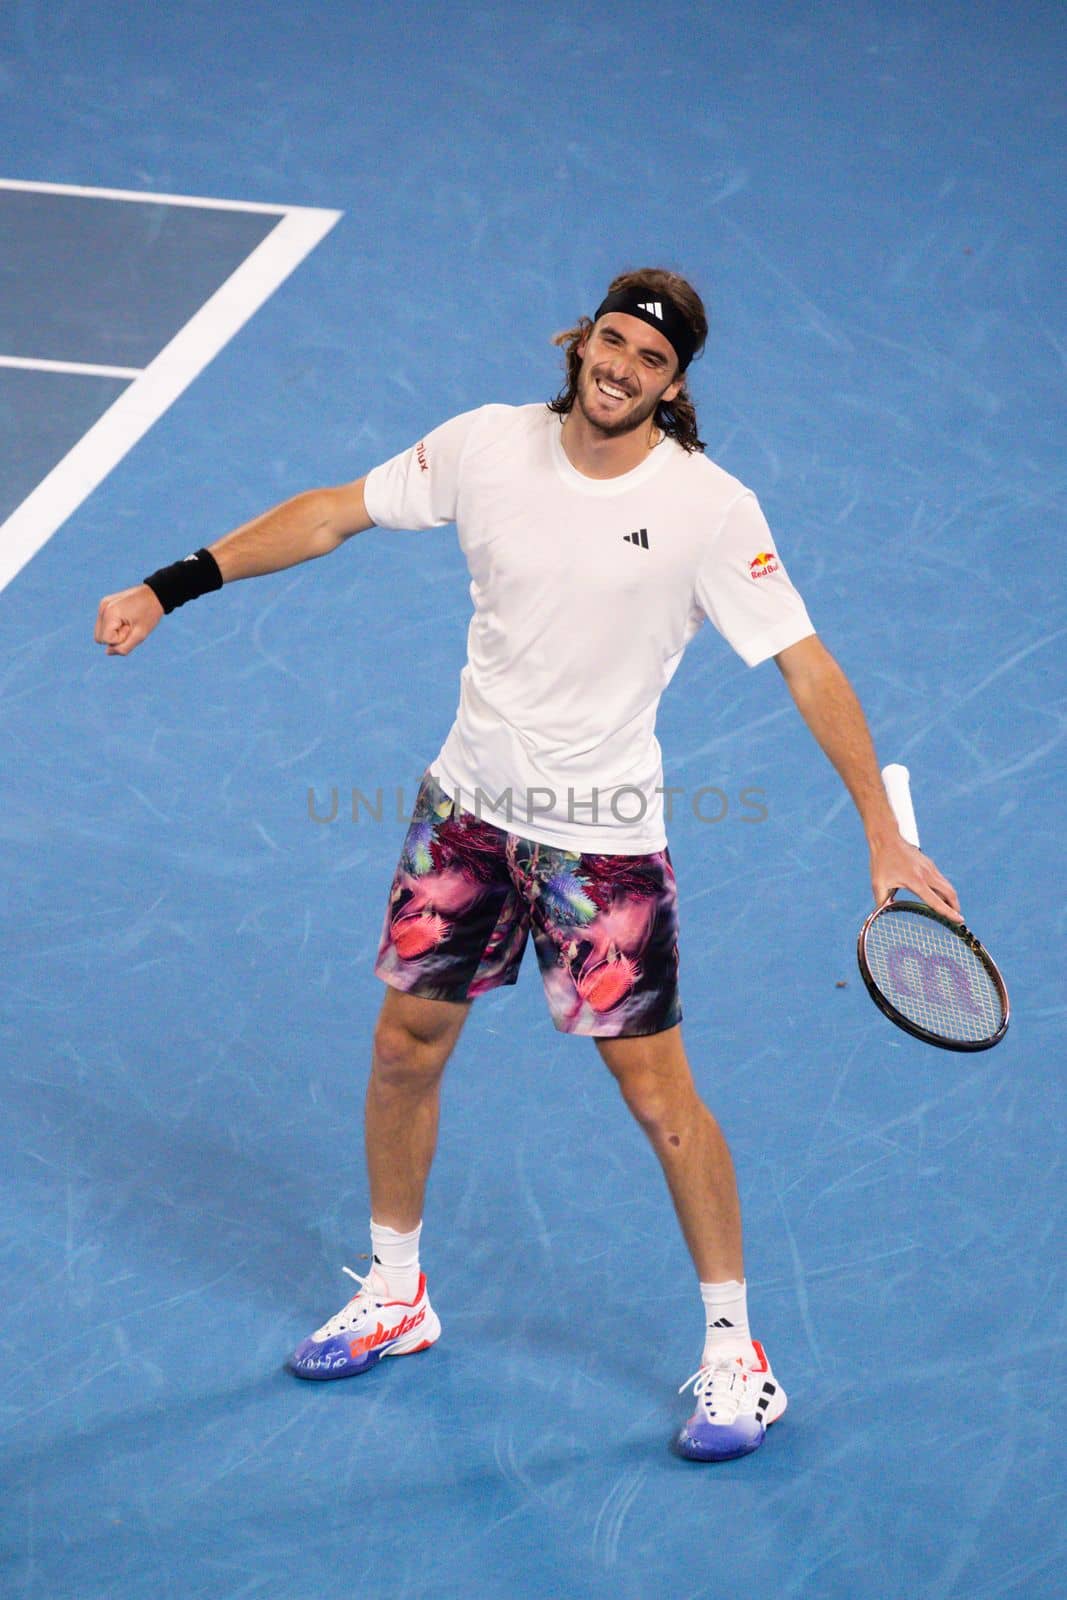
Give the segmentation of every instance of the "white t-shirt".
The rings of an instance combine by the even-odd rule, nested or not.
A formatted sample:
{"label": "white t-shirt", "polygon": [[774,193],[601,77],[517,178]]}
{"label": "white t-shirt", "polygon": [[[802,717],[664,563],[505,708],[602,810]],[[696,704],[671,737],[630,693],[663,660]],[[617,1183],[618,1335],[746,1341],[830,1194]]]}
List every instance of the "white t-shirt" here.
{"label": "white t-shirt", "polygon": [[432,770],[449,797],[497,825],[537,841],[581,852],[644,854],[665,848],[662,759],[654,728],[658,703],[689,641],[707,617],[750,666],[815,632],[802,601],[787,577],[754,494],[708,459],[665,438],[633,471],[607,480],[588,479],[571,465],[561,444],[561,418],[540,403],[521,406],[491,405],[457,416],[370,473],[365,486],[367,512],[377,525],[419,530],[455,521],[470,573],[473,610],[456,719]]}

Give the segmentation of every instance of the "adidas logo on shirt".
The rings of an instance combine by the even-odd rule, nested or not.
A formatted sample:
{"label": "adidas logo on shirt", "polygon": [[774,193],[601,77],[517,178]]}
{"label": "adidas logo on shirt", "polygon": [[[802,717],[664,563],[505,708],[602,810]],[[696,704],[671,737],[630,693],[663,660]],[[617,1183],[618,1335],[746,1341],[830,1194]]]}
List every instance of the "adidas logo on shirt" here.
{"label": "adidas logo on shirt", "polygon": [[648,313],[654,316],[659,320],[663,320],[662,302],[648,302],[646,303],[639,303],[639,309]]}
{"label": "adidas logo on shirt", "polygon": [[628,542],[645,549],[649,549],[649,541],[647,531],[644,527],[640,529],[624,536],[624,542]]}

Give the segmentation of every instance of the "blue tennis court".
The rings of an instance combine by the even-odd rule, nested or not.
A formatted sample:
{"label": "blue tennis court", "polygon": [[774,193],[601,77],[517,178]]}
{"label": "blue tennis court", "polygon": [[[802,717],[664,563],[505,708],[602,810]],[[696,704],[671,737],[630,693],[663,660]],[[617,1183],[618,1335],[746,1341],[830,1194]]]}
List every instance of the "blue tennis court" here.
{"label": "blue tennis court", "polygon": [[[1064,730],[1064,12],[1054,5],[686,3],[611,8],[181,4],[160,12],[106,0],[86,8],[17,5],[0,22],[0,672],[3,689],[2,1240],[2,1590],[23,1600],[308,1600],[348,1589],[374,1600],[474,1597],[1034,1600],[1063,1595],[1062,984]],[[444,1338],[429,1352],[342,1384],[299,1384],[282,1369],[292,1346],[340,1306],[369,1246],[360,1114],[381,987],[371,972],[406,809],[454,714],[471,599],[455,531],[363,534],[323,561],[230,587],[174,614],[128,659],[108,658],[91,638],[98,601],[304,488],[352,480],[460,410],[551,398],[562,378],[551,336],[591,310],[615,271],[656,262],[689,274],[707,299],[713,331],[690,381],[710,456],[756,490],[817,628],[858,689],[883,760],[909,765],[923,838],[1007,976],[1015,1017],[1002,1046],[974,1056],[934,1051],[891,1027],[866,998],[854,946],[871,895],[860,823],[770,664],[749,671],[708,627],[691,646],[659,714],[681,900],[684,1033],[701,1091],[729,1136],[741,1185],[752,1323],[789,1395],[789,1410],[753,1457],[702,1468],[669,1453],[702,1340],[700,1297],[656,1162],[590,1043],[554,1031],[530,955],[518,985],[477,1002],[449,1069],[422,1246]]]}

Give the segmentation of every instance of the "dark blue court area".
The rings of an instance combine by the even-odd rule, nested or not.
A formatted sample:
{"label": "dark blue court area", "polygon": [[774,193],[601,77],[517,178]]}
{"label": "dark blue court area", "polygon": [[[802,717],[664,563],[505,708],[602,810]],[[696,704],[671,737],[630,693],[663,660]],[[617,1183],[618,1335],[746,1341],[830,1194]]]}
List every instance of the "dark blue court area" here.
{"label": "dark blue court area", "polygon": [[[1063,1595],[1063,1119],[1064,465],[1063,6],[852,0],[842,4],[486,5],[19,4],[0,11],[0,181],[145,194],[145,204],[0,187],[0,556],[28,498],[136,379],[16,363],[143,370],[263,242],[287,206],[344,213],[0,592],[2,928],[0,1593],[24,1600],[665,1600],[1050,1600]],[[704,1335],[698,1288],[655,1160],[590,1043],[554,1032],[530,954],[518,986],[477,1001],[448,1072],[421,1252],[445,1334],[433,1350],[341,1383],[299,1384],[282,1369],[288,1350],[341,1306],[369,1247],[360,1115],[381,988],[371,970],[408,799],[451,724],[471,607],[455,531],[364,534],[324,560],[227,588],[173,614],[126,660],[93,644],[97,603],[303,488],[352,480],[450,415],[486,403],[549,399],[562,379],[551,336],[593,309],[615,271],[655,262],[686,272],[706,297],[713,331],[690,382],[709,454],[756,491],[818,630],[857,687],[883,760],[908,765],[922,837],[1006,975],[1015,1015],[1004,1043],[981,1055],[940,1053],[896,1031],[867,1000],[854,953],[871,895],[860,823],[770,663],[750,671],[708,627],[692,645],[659,715],[667,783],[726,799],[676,805],[670,840],[681,893],[683,1031],[701,1090],[729,1136],[742,1188],[751,1322],[790,1398],[756,1455],[705,1468],[668,1452]],[[165,196],[275,207],[269,212],[180,207]],[[385,797],[380,821],[352,810],[352,789]]]}
{"label": "dark blue court area", "polygon": [[279,222],[276,214],[113,198],[108,194],[75,194],[52,190],[30,191],[0,187],[0,235],[5,243],[0,274],[0,356],[41,365],[0,368],[0,519],[11,513],[164,348]]}

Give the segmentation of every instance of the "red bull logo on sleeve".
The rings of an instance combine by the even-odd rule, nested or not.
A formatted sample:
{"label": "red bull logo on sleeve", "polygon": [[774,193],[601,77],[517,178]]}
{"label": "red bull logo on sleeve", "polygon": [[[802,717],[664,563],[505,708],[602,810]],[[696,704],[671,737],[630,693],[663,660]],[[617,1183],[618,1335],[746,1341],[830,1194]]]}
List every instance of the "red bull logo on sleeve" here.
{"label": "red bull logo on sleeve", "polygon": [[773,574],[779,570],[777,559],[773,551],[765,551],[757,554],[749,563],[750,576],[754,579],[759,579]]}

